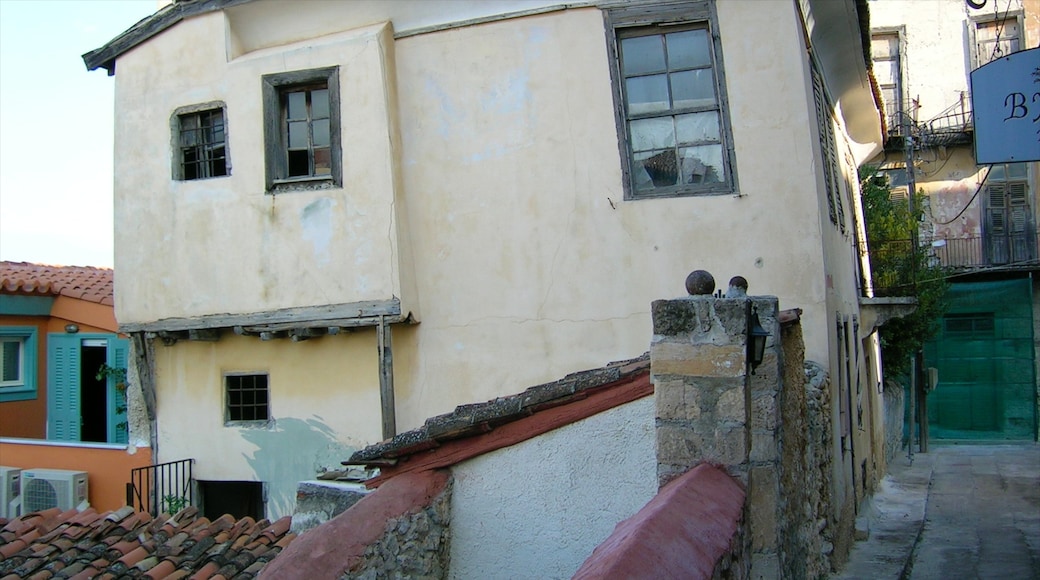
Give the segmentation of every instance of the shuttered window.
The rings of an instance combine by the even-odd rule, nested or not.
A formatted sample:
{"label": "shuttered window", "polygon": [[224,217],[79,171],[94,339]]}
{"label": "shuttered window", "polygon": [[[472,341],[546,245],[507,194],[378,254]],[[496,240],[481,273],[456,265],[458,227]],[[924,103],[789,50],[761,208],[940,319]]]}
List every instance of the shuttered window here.
{"label": "shuttered window", "polygon": [[840,231],[845,232],[845,217],[841,191],[840,179],[841,173],[838,161],[833,121],[831,114],[832,106],[824,87],[822,77],[813,61],[812,68],[813,91],[815,110],[817,118],[823,163],[825,186],[830,220]]}
{"label": "shuttered window", "polygon": [[989,264],[994,265],[1006,265],[1035,260],[1037,256],[1037,239],[1029,188],[1027,163],[994,165],[988,175],[983,199],[985,220],[983,225],[984,243]]}

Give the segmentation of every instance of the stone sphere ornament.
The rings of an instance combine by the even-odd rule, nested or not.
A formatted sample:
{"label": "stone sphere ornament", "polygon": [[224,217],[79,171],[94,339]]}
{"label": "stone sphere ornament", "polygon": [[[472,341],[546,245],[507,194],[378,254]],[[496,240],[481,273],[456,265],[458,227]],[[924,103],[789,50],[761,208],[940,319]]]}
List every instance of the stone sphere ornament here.
{"label": "stone sphere ornament", "polygon": [[712,275],[708,272],[704,270],[695,270],[688,275],[685,282],[686,289],[690,295],[710,295],[714,292],[715,286],[715,281]]}
{"label": "stone sphere ornament", "polygon": [[726,293],[726,298],[741,298],[747,296],[748,284],[747,280],[741,276],[736,276],[730,279],[728,289]]}

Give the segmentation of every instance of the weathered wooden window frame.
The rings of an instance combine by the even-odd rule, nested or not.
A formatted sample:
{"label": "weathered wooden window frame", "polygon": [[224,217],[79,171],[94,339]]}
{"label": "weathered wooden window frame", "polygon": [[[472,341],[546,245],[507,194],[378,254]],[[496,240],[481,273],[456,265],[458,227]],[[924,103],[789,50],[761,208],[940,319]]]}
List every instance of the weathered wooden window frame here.
{"label": "weathered wooden window frame", "polygon": [[[222,378],[224,398],[224,418],[225,426],[252,426],[265,427],[270,425],[273,421],[273,416],[271,412],[271,399],[270,376],[267,372],[229,372],[223,374]],[[232,405],[231,398],[231,381],[236,379],[251,378],[264,377],[264,386],[263,391],[266,399],[262,406],[267,416],[262,419],[237,419],[232,417],[232,409],[236,407],[240,410],[247,407],[254,409],[259,406],[254,403],[247,405],[242,404]],[[261,389],[252,388],[251,392],[256,392]]]}
{"label": "weathered wooden window frame", "polygon": [[[1024,36],[1025,32],[1024,16],[1022,10],[1012,10],[996,16],[992,13],[973,15],[968,18],[968,36],[970,65],[972,70],[982,67],[981,56],[978,52],[978,44],[977,33],[980,26],[996,23],[1003,21],[1016,23],[1018,28],[1018,34],[1017,38],[1020,51],[1026,48]],[[986,64],[990,61],[987,54]]]}
{"label": "weathered wooden window frame", "polygon": [[[266,192],[270,194],[304,190],[326,189],[342,186],[342,155],[340,131],[340,113],[339,66],[272,74],[262,76],[262,98],[263,102],[266,180]],[[310,85],[325,85],[329,91],[331,175],[289,177],[288,166],[288,142],[282,126],[286,108],[284,96],[293,89]]]}
{"label": "weathered wooden window frame", "polygon": [[833,103],[829,95],[819,66],[814,57],[810,57],[814,108],[817,118],[822,165],[824,172],[825,188],[828,204],[829,219],[842,233],[846,233],[845,216],[841,184],[842,168],[838,158],[838,141],[834,130]]}
{"label": "weathered wooden window frame", "polygon": [[[171,139],[171,148],[174,153],[172,161],[172,176],[175,181],[193,181],[231,176],[231,162],[229,142],[227,110],[226,104],[222,101],[213,101],[177,108],[170,117]],[[205,113],[213,112],[219,110],[222,118],[224,139],[222,143],[225,173],[221,175],[209,175],[190,178],[186,176],[185,168],[184,149],[181,140],[183,118],[190,116],[195,116]],[[208,148],[218,144],[217,142],[204,144]]]}
{"label": "weathered wooden window frame", "polygon": [[36,376],[37,364],[37,329],[33,327],[26,327],[19,326],[0,328],[0,338],[5,342],[11,342],[19,344],[19,352],[20,376],[18,380],[0,386],[0,402],[32,400],[37,398],[37,380]]}
{"label": "weathered wooden window frame", "polygon": [[[906,55],[906,31],[904,25],[903,26],[871,28],[871,57],[872,63],[887,62],[895,62],[896,75],[895,84],[892,88],[896,99],[894,110],[888,110],[887,102],[885,113],[889,131],[896,132],[901,130],[897,125],[901,124],[907,101],[905,96],[907,83],[905,71]],[[874,56],[874,41],[883,38],[896,40],[897,49],[895,55],[881,56]],[[882,79],[878,78],[878,86],[884,97],[884,89],[889,85],[880,83]]]}
{"label": "weathered wooden window frame", "polygon": [[[617,129],[626,200],[648,199],[714,195],[739,194],[733,135],[730,119],[725,76],[718,22],[713,1],[694,2],[665,2],[650,4],[636,4],[604,10],[604,14]],[[678,31],[684,26],[690,28],[705,28],[710,36],[711,62],[715,81],[716,107],[710,110],[718,111],[724,173],[722,182],[707,184],[680,184],[651,191],[636,191],[633,181],[633,173],[629,123],[621,64],[619,40],[623,37],[649,35]],[[674,116],[687,111],[670,111],[657,117]]]}

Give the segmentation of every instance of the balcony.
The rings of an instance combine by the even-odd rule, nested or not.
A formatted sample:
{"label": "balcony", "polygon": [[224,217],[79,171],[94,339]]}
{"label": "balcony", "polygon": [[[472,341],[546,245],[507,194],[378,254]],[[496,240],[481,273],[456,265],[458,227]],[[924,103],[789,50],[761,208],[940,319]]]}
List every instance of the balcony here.
{"label": "balcony", "polygon": [[1010,234],[980,237],[962,238],[934,239],[926,250],[937,265],[956,270],[965,270],[999,268],[1012,270],[1019,269],[1033,269],[1038,267],[1038,246],[1040,246],[1040,234]]}
{"label": "balcony", "polygon": [[919,263],[942,268],[951,273],[968,273],[976,271],[1011,271],[1032,270],[1040,268],[1040,235],[1034,233],[954,238],[938,238],[920,244],[918,251],[923,253],[924,261],[913,260],[913,246],[911,240],[899,240],[869,243],[870,261],[875,269],[890,272],[889,276],[873,280],[875,296],[907,296],[912,290],[912,285],[900,281],[917,279],[917,274],[914,270]]}
{"label": "balcony", "polygon": [[885,148],[890,151],[904,149],[906,145],[905,138],[912,138],[914,148],[945,147],[960,145],[969,145],[973,142],[974,120],[969,96],[965,93],[961,93],[959,100],[948,107],[929,120],[921,121],[917,119],[920,108],[919,102],[912,100],[897,108],[891,102],[885,106],[887,111],[891,106],[894,110],[886,116],[888,138]]}

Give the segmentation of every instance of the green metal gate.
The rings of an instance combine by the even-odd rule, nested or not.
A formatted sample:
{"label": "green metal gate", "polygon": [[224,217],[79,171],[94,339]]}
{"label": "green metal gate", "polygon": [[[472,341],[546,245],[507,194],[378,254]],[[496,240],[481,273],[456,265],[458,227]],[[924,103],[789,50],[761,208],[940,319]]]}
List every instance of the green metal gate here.
{"label": "green metal gate", "polygon": [[936,337],[924,347],[925,365],[938,368],[938,388],[928,396],[928,416],[930,437],[944,439],[1033,439],[1037,420],[1036,383],[1034,359],[1031,281],[1026,279],[952,284],[947,295],[949,307]]}

